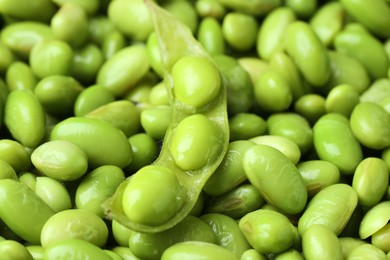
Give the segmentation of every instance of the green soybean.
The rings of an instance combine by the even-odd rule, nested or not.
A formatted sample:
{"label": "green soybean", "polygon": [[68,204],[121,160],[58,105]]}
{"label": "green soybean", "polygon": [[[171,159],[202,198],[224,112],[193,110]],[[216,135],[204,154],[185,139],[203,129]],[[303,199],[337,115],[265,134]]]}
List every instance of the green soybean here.
{"label": "green soybean", "polygon": [[11,91],[19,89],[28,89],[33,91],[38,81],[31,68],[29,65],[21,61],[14,61],[9,67],[6,72],[6,77],[5,77],[8,89]]}
{"label": "green soybean", "polygon": [[227,88],[227,107],[229,115],[235,115],[235,114],[249,111],[252,106],[254,102],[254,97],[253,84],[251,81],[250,76],[240,64],[238,60],[232,57],[225,55],[218,55],[213,57],[214,60],[219,68],[223,74],[227,82],[226,86]]}
{"label": "green soybean", "polygon": [[70,45],[65,42],[57,40],[52,40],[50,41],[43,41],[38,43],[32,47],[31,52],[29,58],[29,62],[32,70],[37,77],[41,79],[48,76],[55,75],[70,75],[71,71],[71,67],[74,53]]}
{"label": "green soybean", "polygon": [[[164,231],[156,233],[151,233],[133,232],[129,239],[129,247],[133,254],[142,259],[161,259],[162,254],[171,246],[178,243],[186,241],[197,241],[208,242],[213,244],[217,244],[217,237],[210,226],[198,218],[190,215],[189,215],[176,225]],[[196,232],[192,231],[196,230]]]}
{"label": "green soybean", "polygon": [[370,84],[368,89],[367,89],[362,93],[361,94],[360,98],[360,102],[370,102],[379,104],[383,101],[389,96],[390,96],[390,79],[385,78],[381,78],[374,81]]}
{"label": "green soybean", "polygon": [[352,182],[352,186],[358,194],[359,200],[359,204],[366,207],[371,207],[379,203],[383,196],[384,196],[388,186],[389,176],[389,170],[385,162],[381,159],[373,157],[367,157],[359,163],[354,173]]}
{"label": "green soybean", "polygon": [[129,239],[133,231],[120,224],[120,223],[114,220],[113,220],[111,224],[111,231],[115,241],[119,246],[128,247],[128,245]]}
{"label": "green soybean", "polygon": [[150,33],[146,42],[147,52],[150,65],[154,72],[155,72],[159,75],[157,76],[163,77],[164,72],[163,71],[163,66],[162,64],[160,52],[158,40],[156,33],[154,31]]}
{"label": "green soybean", "polygon": [[218,239],[218,244],[224,248],[228,249],[231,252],[238,257],[240,257],[244,251],[245,251],[251,248],[241,231],[237,223],[234,219],[224,215],[216,213],[211,213],[200,216],[200,219],[206,223],[212,228]]}
{"label": "green soybean", "polygon": [[[199,55],[203,57],[208,57],[207,53],[193,37],[189,29],[179,22],[170,14],[151,2],[146,2],[154,20],[155,30],[158,38],[165,72],[164,76],[165,83],[172,98],[170,104],[172,107],[172,120],[170,125],[167,130],[161,152],[153,166],[164,167],[176,175],[176,182],[183,187],[187,195],[181,208],[176,211],[176,213],[166,218],[164,223],[160,220],[158,225],[142,225],[128,220],[123,212],[122,205],[122,195],[128,183],[131,183],[131,178],[123,182],[119,187],[114,195],[103,206],[109,214],[108,216],[113,218],[125,226],[138,231],[157,232],[165,230],[181,221],[193,208],[204,185],[207,180],[215,170],[222,160],[227,148],[228,142],[226,100],[226,92],[224,83],[221,85],[219,94],[213,102],[213,106],[209,108],[201,114],[196,114],[192,111],[183,108],[183,104],[173,96],[173,90],[174,86],[171,73],[173,65],[181,58],[188,55]],[[206,160],[193,158],[197,162],[195,167],[202,167],[195,170],[184,170],[177,166],[175,160],[180,158],[174,158],[170,152],[174,138],[186,138],[185,133],[176,136],[178,127],[185,120],[192,117],[196,119],[195,121],[207,122],[206,125],[201,124],[201,129],[205,126],[212,132],[218,133],[218,137],[214,135],[212,138],[214,145],[219,147],[209,149],[215,151],[213,157]],[[156,199],[162,195],[156,192],[154,196],[149,197]],[[156,221],[159,215],[149,216]],[[197,137],[202,137],[202,133],[197,133]],[[171,46],[172,42],[175,43],[175,47]],[[178,29],[181,33],[176,33]],[[195,145],[194,149],[199,149]],[[206,140],[210,139],[208,136]]]}
{"label": "green soybean", "polygon": [[235,219],[238,219],[251,212],[260,208],[265,202],[263,198],[258,191],[256,187],[250,184],[244,184],[227,192],[221,195],[209,198],[205,203],[204,211],[207,213],[218,213],[226,215],[231,217]]}
{"label": "green soybean", "polygon": [[[244,169],[248,179],[259,191],[262,196],[266,201],[288,214],[295,214],[301,212],[305,206],[307,201],[307,194],[306,187],[298,170],[292,161],[280,151],[270,146],[258,144],[249,148],[244,155],[243,160]],[[286,191],[282,194],[276,191],[281,190]],[[286,196],[283,194],[289,194]]]}
{"label": "green soybean", "polygon": [[127,40],[125,36],[121,32],[117,31],[113,31],[108,34],[104,39],[101,47],[101,51],[104,59],[107,60],[109,59],[116,53],[127,46]]}
{"label": "green soybean", "polygon": [[40,238],[42,229],[47,220],[55,213],[48,205],[25,184],[12,179],[4,179],[0,181],[0,216],[6,225],[21,238],[33,244],[40,244]]}
{"label": "green soybean", "polygon": [[371,258],[383,260],[386,260],[387,258],[384,252],[378,248],[370,244],[365,244],[357,247],[349,253],[348,259],[355,260]]}
{"label": "green soybean", "polygon": [[281,5],[281,1],[279,0],[256,0],[248,2],[249,1],[231,0],[218,0],[221,4],[227,8],[232,9],[236,11],[252,14],[258,16],[263,16],[267,14],[272,10],[277,7]]}
{"label": "green soybean", "polygon": [[367,32],[363,32],[354,30],[349,30],[345,29],[336,36],[333,42],[336,51],[347,55],[361,62],[367,71],[372,80],[380,78],[386,77],[389,64],[389,60],[384,49],[384,47],[380,40],[376,38],[372,35]]}
{"label": "green soybean", "polygon": [[75,204],[78,209],[83,209],[92,212],[101,217],[104,217],[104,212],[101,206],[102,203],[114,194],[115,190],[124,179],[125,177],[124,173],[121,168],[111,165],[106,165],[99,167],[90,172],[85,176],[77,187],[75,195]]}
{"label": "green soybean", "polygon": [[25,246],[18,242],[13,240],[5,240],[0,242],[0,253],[3,259],[9,260],[18,259],[29,260],[33,260],[32,256]]}
{"label": "green soybean", "polygon": [[360,97],[359,93],[355,88],[350,85],[346,84],[341,84],[343,85],[338,85],[331,89],[326,98],[325,102],[325,106],[328,113],[339,113],[347,117],[351,115],[353,109],[359,102]]}
{"label": "green soybean", "polygon": [[326,86],[332,88],[335,86],[345,84],[349,85],[355,88],[355,90],[361,93],[368,89],[371,80],[367,70],[360,61],[354,58],[340,52],[329,50],[328,55],[330,60],[331,72],[332,70],[331,76]]}
{"label": "green soybean", "polygon": [[9,25],[2,29],[2,32],[0,38],[1,41],[14,52],[23,57],[28,58],[28,57],[33,46],[40,42],[44,40],[48,40],[56,38],[51,30],[49,25],[43,23],[31,21],[24,21],[22,22],[14,23]]}
{"label": "green soybean", "polygon": [[88,162],[88,166],[92,168],[108,164],[115,165],[121,168],[124,167],[130,163],[132,159],[132,150],[126,136],[118,129],[106,122],[99,119],[83,117],[85,118],[70,117],[60,122],[53,128],[50,136],[50,140],[62,140],[70,142],[78,146],[87,154]]}
{"label": "green soybean", "polygon": [[111,20],[109,20],[107,16],[99,15],[90,18],[88,23],[89,27],[89,36],[91,41],[96,44],[100,46],[101,46],[105,38],[111,33],[117,31],[116,27]]}
{"label": "green soybean", "polygon": [[[128,246],[117,246],[112,249],[112,252],[119,256],[118,260],[124,259],[133,260],[140,260],[139,258],[135,256],[129,248]],[[116,259],[111,255],[110,255],[113,259],[114,260]],[[106,252],[108,253],[107,250]]]}
{"label": "green soybean", "polygon": [[284,111],[288,109],[292,103],[293,99],[291,89],[287,80],[277,71],[273,70],[269,70],[264,72],[255,83],[254,88],[254,95],[258,106],[268,112],[279,112]]}
{"label": "green soybean", "polygon": [[85,88],[76,80],[73,77],[60,75],[52,75],[44,78],[37,83],[34,89],[34,93],[47,113],[56,116],[60,117],[69,116],[73,115],[73,111],[74,105],[78,96]]}
{"label": "green soybean", "polygon": [[17,19],[44,22],[48,22],[56,11],[56,7],[52,1],[44,0],[40,0],[28,5],[24,5],[23,1],[17,1],[7,0],[1,2],[0,9],[0,13],[13,17]]}
{"label": "green soybean", "polygon": [[353,133],[362,145],[374,149],[382,149],[388,147],[390,144],[390,114],[385,111],[381,106],[370,102],[363,102],[356,105],[353,110],[350,117],[350,123],[351,129]]}
{"label": "green soybean", "polygon": [[298,113],[300,115],[304,117],[312,124],[313,124],[322,116],[326,114],[326,110],[325,103],[326,101],[324,97],[318,94],[314,93],[309,93],[303,95],[295,101],[294,106],[294,111]]}
{"label": "green soybean", "polygon": [[[321,87],[329,80],[331,73],[329,58],[325,47],[313,30],[310,25],[302,21],[296,21],[291,23],[290,23],[286,30],[286,34],[285,39],[286,43],[285,48],[287,52],[292,58],[307,81],[314,87]],[[305,47],[301,48],[304,43]]]}
{"label": "green soybean", "polygon": [[310,87],[304,83],[303,78],[297,66],[289,55],[282,51],[279,51],[272,55],[269,61],[269,65],[270,69],[274,70],[280,73],[287,81],[289,86],[294,100],[296,100],[302,96],[310,91]]}
{"label": "green soybean", "polygon": [[341,31],[344,25],[346,18],[346,12],[343,6],[340,2],[329,2],[320,7],[316,13],[311,17],[309,24],[313,29],[325,46],[330,46],[333,41],[334,37]]}
{"label": "green soybean", "polygon": [[285,155],[293,164],[297,164],[298,163],[301,156],[301,153],[299,148],[297,144],[286,137],[282,136],[274,135],[262,135],[250,139],[248,140],[256,144],[263,145],[267,145],[276,149]]}
{"label": "green soybean", "polygon": [[257,35],[256,48],[258,55],[263,59],[267,61],[271,59],[274,54],[284,49],[284,38],[286,31],[287,26],[291,23],[296,20],[296,16],[294,12],[290,8],[286,7],[280,7],[273,10],[266,16],[261,25],[259,31]]}
{"label": "green soybean", "polygon": [[104,250],[93,244],[88,242],[81,239],[71,238],[70,239],[62,240],[52,244],[45,249],[44,260],[57,259],[72,259],[74,260],[82,258],[83,259],[95,259],[108,260],[112,259]]}
{"label": "green soybean", "polygon": [[143,225],[157,226],[167,222],[174,217],[183,205],[186,198],[185,191],[174,173],[167,167],[153,165],[155,166],[146,166],[142,168],[130,178],[130,181],[123,192],[122,199],[122,205],[123,211],[127,218],[131,221],[138,224]]}
{"label": "green soybean", "polygon": [[169,99],[167,90],[164,82],[161,82],[151,88],[149,99],[150,104],[154,106],[164,105],[168,105],[169,103]]}
{"label": "green soybean", "polygon": [[166,105],[160,106],[145,108],[141,113],[140,118],[140,122],[142,127],[147,134],[156,140],[162,140],[164,137],[171,122],[172,118],[172,111],[170,107]]}
{"label": "green soybean", "polygon": [[275,256],[275,260],[303,260],[304,258],[302,253],[294,249],[290,249],[282,253],[278,254]]}
{"label": "green soybean", "polygon": [[104,221],[97,215],[88,211],[79,209],[69,209],[58,212],[49,218],[43,226],[40,239],[41,240],[41,244],[47,251],[49,247],[57,242],[69,239],[80,239],[91,243],[101,248],[106,243],[108,235],[108,229]]}
{"label": "green soybean", "polygon": [[74,115],[78,117],[83,116],[97,108],[101,106],[109,103],[115,100],[113,93],[104,87],[99,85],[94,85],[84,89],[77,97],[75,101],[74,108]]}
{"label": "green soybean", "polygon": [[74,50],[73,60],[72,65],[72,70],[71,74],[73,77],[84,85],[87,85],[94,81],[95,77],[97,73],[104,61],[102,50],[97,46],[93,44],[87,44],[80,48]]}
{"label": "green soybean", "polygon": [[252,113],[238,113],[229,119],[230,137],[230,141],[244,140],[248,139],[265,134],[267,129],[267,124],[265,120],[260,116],[256,114]]}
{"label": "green soybean", "polygon": [[69,209],[72,207],[71,197],[68,191],[64,185],[58,181],[49,177],[41,176],[36,177],[35,189],[35,193],[43,200],[56,212]]}
{"label": "green soybean", "polygon": [[330,162],[322,160],[309,160],[298,163],[297,167],[306,185],[308,192],[309,196],[311,197],[318,193],[322,189],[326,187],[339,182],[340,178],[340,174],[339,170],[337,166]]}
{"label": "green soybean", "polygon": [[87,171],[88,165],[88,161],[87,154],[77,145],[71,142],[63,140],[54,140],[42,144],[35,149],[31,155],[31,160],[34,166],[43,174],[55,179],[68,181],[71,180],[75,180],[79,178]]}
{"label": "green soybean", "polygon": [[229,143],[228,148],[223,160],[216,170],[206,183],[203,189],[207,194],[214,196],[218,196],[223,194],[231,190],[246,181],[246,175],[243,166],[243,158],[245,153],[248,149],[254,145],[254,143],[249,141],[244,140],[240,140]]}
{"label": "green soybean", "polygon": [[260,253],[254,249],[248,249],[242,254],[240,260],[264,260],[268,259],[266,255]]}
{"label": "green soybean", "polygon": [[98,11],[100,3],[102,5],[104,4],[102,3],[101,3],[97,0],[51,0],[59,6],[62,6],[67,3],[73,3],[78,5],[83,8],[88,15],[91,16],[95,15]]}
{"label": "green soybean", "polygon": [[320,224],[324,225],[337,235],[340,234],[344,227],[345,227],[357,205],[358,201],[358,196],[352,187],[346,184],[338,183],[326,187],[317,193],[310,201],[298,222],[298,229],[300,234],[303,235],[306,230],[312,225],[316,224]]}
{"label": "green soybean", "polygon": [[359,235],[361,239],[365,239],[371,236],[385,226],[388,222],[390,218],[390,201],[382,201],[371,208],[367,211],[362,220],[359,227]]}
{"label": "green soybean", "polygon": [[217,258],[222,257],[227,260],[233,260],[238,259],[236,256],[226,249],[220,246],[211,243],[196,241],[190,241],[178,243],[170,247],[166,250],[164,252],[161,259],[164,260],[176,260],[183,259],[183,257],[188,257],[192,259],[200,259],[211,260]]}
{"label": "green soybean", "polygon": [[[219,92],[221,85],[221,78],[215,65],[210,62],[207,57],[185,56],[177,61],[172,68],[172,76],[175,87],[173,91],[177,99],[184,104],[198,108],[204,107],[210,103],[210,101],[214,100]],[[202,74],[202,77],[198,76]]]}
{"label": "green soybean", "polygon": [[285,5],[289,7],[296,13],[298,17],[302,18],[306,18],[309,17],[315,13],[318,5],[317,0],[309,0],[305,1],[299,0],[286,0],[286,1]]}
{"label": "green soybean", "polygon": [[[275,211],[262,209],[260,209],[247,214],[239,220],[239,226],[241,230],[251,246],[259,252],[264,254],[275,253],[280,253],[292,247],[295,241],[299,237],[297,229],[292,224],[287,217]],[[283,236],[279,236],[280,232],[284,234]]]}
{"label": "green soybean", "polygon": [[382,250],[386,253],[390,252],[389,240],[390,238],[390,224],[386,224],[385,226],[373,234],[371,238],[371,243],[376,247]]}
{"label": "green soybean", "polygon": [[313,131],[310,125],[308,120],[302,116],[294,113],[287,112],[285,113],[277,113],[270,115],[267,119],[267,130],[270,135],[276,135],[285,137],[289,139],[297,144],[302,154],[306,153],[312,148],[313,144]]}
{"label": "green soybean", "polygon": [[211,17],[207,17],[203,19],[199,25],[198,34],[197,38],[198,40],[210,55],[220,55],[225,53],[225,44],[224,40],[221,26],[217,19]]}
{"label": "green soybean", "polygon": [[29,252],[33,258],[35,260],[43,260],[44,256],[44,250],[42,246],[38,245],[27,245],[26,248]]}
{"label": "green soybean", "polygon": [[342,250],[342,252],[345,260],[346,259],[347,259],[351,251],[357,247],[366,243],[366,242],[358,238],[350,237],[340,237],[339,239]]}
{"label": "green soybean", "polygon": [[211,17],[219,20],[220,19],[226,14],[226,8],[217,0],[200,0],[195,3],[195,7],[198,14],[200,16],[204,18],[209,17]]}
{"label": "green soybean", "polygon": [[137,41],[144,41],[148,36],[152,32],[153,28],[152,20],[149,12],[144,2],[142,1],[134,1],[118,0],[120,1],[110,2],[108,9],[108,17],[120,31],[128,37],[133,39]]}
{"label": "green soybean", "polygon": [[83,45],[86,41],[88,37],[88,19],[87,14],[83,8],[79,5],[75,3],[68,1],[62,5],[52,18],[51,17],[50,26],[56,38],[60,40],[65,41],[73,47],[78,47]]}
{"label": "green soybean", "polygon": [[237,12],[230,12],[224,16],[222,23],[222,32],[225,39],[229,46],[238,51],[247,51],[255,46],[256,42],[258,27],[257,21],[253,15]]}
{"label": "green soybean", "polygon": [[4,112],[4,122],[14,139],[18,141],[23,145],[32,148],[34,148],[40,144],[44,137],[45,133],[45,126],[46,124],[45,113],[41,104],[38,99],[33,93],[32,91],[24,89],[25,90],[16,90],[11,92],[8,96]]}
{"label": "green soybean", "polygon": [[341,173],[349,175],[352,174],[357,166],[363,158],[363,154],[362,149],[351,128],[349,120],[343,115],[335,113],[330,113],[321,117],[316,123],[313,128],[314,146],[317,153],[320,159],[334,163],[339,169]]}
{"label": "green soybean", "polygon": [[168,1],[166,2],[161,4],[162,8],[163,8],[171,14],[179,21],[188,27],[194,35],[197,30],[198,26],[198,17],[194,5],[191,5],[190,2],[184,1]]}
{"label": "green soybean", "polygon": [[18,180],[18,178],[15,171],[9,163],[5,161],[0,159],[0,179],[11,179]]}
{"label": "green soybean", "polygon": [[114,101],[99,107],[85,115],[85,117],[90,118],[94,118],[99,119],[105,121],[109,123],[120,130],[128,137],[138,132],[140,125],[140,113],[136,107],[132,102],[125,100],[121,100],[117,101]]}
{"label": "green soybean", "polygon": [[306,259],[343,259],[342,250],[340,242],[338,238],[331,229],[326,226],[318,224],[313,224],[305,230],[302,236],[302,245],[303,253]]}
{"label": "green soybean", "polygon": [[379,0],[371,1],[369,7],[366,2],[360,0],[358,1],[342,0],[341,2],[343,6],[350,15],[355,19],[362,24],[372,32],[377,35],[381,37],[386,37],[390,36],[390,32],[389,28],[390,24],[390,20],[388,18],[390,15],[390,9],[387,3],[383,0]]}
{"label": "green soybean", "polygon": [[132,148],[133,159],[131,163],[125,168],[126,173],[134,173],[144,166],[150,164],[157,158],[158,154],[158,145],[156,141],[149,135],[145,133],[139,133],[135,134],[128,138]]}
{"label": "green soybean", "polygon": [[108,89],[117,97],[124,95],[132,87],[144,76],[149,69],[149,64],[146,49],[143,44],[139,44],[126,47],[117,52],[109,59],[103,63],[96,77],[96,83]]}

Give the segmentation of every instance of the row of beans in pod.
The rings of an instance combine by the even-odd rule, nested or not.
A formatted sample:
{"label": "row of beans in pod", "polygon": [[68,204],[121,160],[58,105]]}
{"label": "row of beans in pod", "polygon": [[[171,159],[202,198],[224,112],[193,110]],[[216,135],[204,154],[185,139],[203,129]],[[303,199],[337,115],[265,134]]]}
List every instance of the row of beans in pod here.
{"label": "row of beans in pod", "polygon": [[0,259],[161,259],[165,260],[186,259],[390,259],[390,2],[386,0],[305,0],[144,0],[0,0]]}

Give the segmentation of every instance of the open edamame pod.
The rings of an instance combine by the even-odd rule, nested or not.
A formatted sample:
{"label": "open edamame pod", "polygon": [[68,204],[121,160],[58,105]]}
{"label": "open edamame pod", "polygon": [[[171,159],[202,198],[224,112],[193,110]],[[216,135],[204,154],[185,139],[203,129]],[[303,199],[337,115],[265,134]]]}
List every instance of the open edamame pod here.
{"label": "open edamame pod", "polygon": [[[156,161],[151,165],[144,167],[123,182],[112,197],[105,202],[103,206],[108,217],[133,230],[150,233],[160,232],[174,226],[187,216],[195,204],[200,193],[206,182],[221,162],[227,149],[229,137],[226,103],[226,86],[227,82],[200,43],[194,39],[190,30],[167,12],[160,8],[151,1],[145,1],[153,19],[162,59],[164,78],[172,111],[172,119],[165,136],[160,154]],[[206,90],[202,84],[207,84]],[[211,91],[205,94],[205,90]]]}

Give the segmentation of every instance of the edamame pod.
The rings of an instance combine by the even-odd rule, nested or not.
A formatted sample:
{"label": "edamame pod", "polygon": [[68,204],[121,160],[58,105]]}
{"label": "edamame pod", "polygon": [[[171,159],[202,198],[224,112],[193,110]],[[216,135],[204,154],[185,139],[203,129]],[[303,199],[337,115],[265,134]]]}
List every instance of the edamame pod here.
{"label": "edamame pod", "polygon": [[[295,214],[301,212],[305,206],[307,201],[307,194],[306,187],[300,174],[294,163],[289,160],[283,153],[272,147],[267,145],[257,145],[250,147],[244,155],[243,160],[244,169],[249,181],[257,188],[264,199],[271,204],[288,214]],[[285,192],[280,193],[281,190]]]}
{"label": "edamame pod", "polygon": [[45,128],[46,122],[45,113],[40,102],[31,90],[22,89],[24,90],[17,90],[13,91],[8,95],[5,107],[4,122],[13,137],[23,145],[32,148],[34,148],[40,144],[44,137],[46,129]]}
{"label": "edamame pod", "polygon": [[362,148],[351,130],[350,123],[346,117],[340,114],[334,113],[330,113],[321,117],[316,123],[313,128],[314,144],[315,149],[320,159],[334,163],[339,169],[342,174],[352,174],[357,166],[363,158]]}
{"label": "edamame pod", "polygon": [[298,221],[298,229],[300,234],[303,235],[306,230],[312,225],[317,224],[321,224],[326,226],[337,235],[339,235],[349,220],[358,203],[358,196],[351,186],[342,183],[338,183],[329,186],[323,189],[314,196],[308,204],[306,209]]}
{"label": "edamame pod", "polygon": [[9,228],[19,236],[25,240],[33,244],[40,244],[40,238],[42,229],[47,220],[55,213],[36,193],[25,184],[12,179],[4,179],[0,181],[0,217]]}
{"label": "edamame pod", "polygon": [[[198,56],[208,59],[212,63],[211,59],[199,43],[195,40],[187,27],[177,21],[173,16],[156,5],[151,1],[145,1],[151,12],[159,42],[164,70],[164,81],[169,92],[172,115],[172,121],[166,132],[163,145],[159,156],[152,166],[165,168],[176,176],[175,187],[181,186],[186,194],[186,198],[181,207],[174,210],[169,209],[169,217],[165,216],[165,221],[158,220],[160,213],[164,213],[157,210],[158,214],[150,217],[152,225],[129,220],[123,210],[122,198],[127,186],[131,184],[131,177],[124,181],[118,188],[114,195],[103,205],[109,217],[115,219],[125,226],[137,231],[148,232],[159,232],[174,226],[182,220],[193,208],[205,183],[221,162],[227,149],[228,141],[228,124],[226,106],[226,84],[224,78],[222,77],[218,95],[210,104],[198,112],[188,108],[177,98],[172,94],[175,87],[172,77],[172,68],[177,61],[186,56]],[[212,140],[214,147],[200,148],[215,156],[205,159],[193,157],[195,163],[190,165],[177,165],[177,160],[181,162],[192,160],[189,158],[180,158],[182,151],[176,151],[178,156],[174,158],[171,148],[175,147],[174,138],[187,140],[185,131],[178,135],[181,124],[188,118],[190,122],[195,118],[194,122],[207,122],[199,128],[207,126],[208,132],[213,133],[213,137],[202,136],[202,133],[196,133],[196,140]],[[148,198],[155,200],[160,197],[160,193],[156,192]],[[183,145],[184,150],[191,148],[198,150],[198,146],[190,144],[188,148]],[[133,188],[129,188],[127,192],[131,193]],[[188,154],[195,154],[193,150]],[[137,187],[145,191],[141,186]],[[132,199],[128,198],[130,204]]]}
{"label": "edamame pod", "polygon": [[115,165],[122,168],[129,164],[132,159],[132,150],[126,136],[118,129],[108,123],[98,119],[90,118],[84,118],[72,117],[64,120],[59,123],[53,128],[50,136],[50,140],[62,140],[70,142],[78,146],[87,154],[89,167],[94,168],[108,164]]}
{"label": "edamame pod", "polygon": [[307,81],[314,87],[321,87],[329,80],[331,73],[329,58],[325,47],[313,30],[308,24],[302,21],[294,21],[287,28],[285,39],[285,48],[287,52],[292,58]]}

